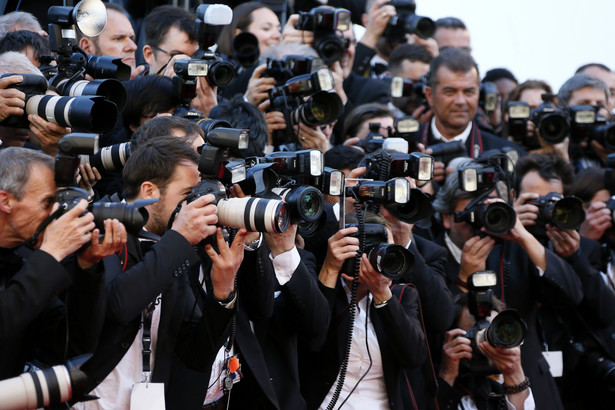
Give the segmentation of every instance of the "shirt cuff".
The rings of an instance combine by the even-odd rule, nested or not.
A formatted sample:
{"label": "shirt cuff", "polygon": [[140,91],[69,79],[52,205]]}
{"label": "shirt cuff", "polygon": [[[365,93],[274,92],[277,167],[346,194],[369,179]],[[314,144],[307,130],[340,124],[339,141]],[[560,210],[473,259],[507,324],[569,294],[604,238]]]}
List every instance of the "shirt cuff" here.
{"label": "shirt cuff", "polygon": [[278,281],[281,286],[285,285],[291,279],[294,272],[297,268],[301,260],[297,248],[293,247],[290,251],[285,252],[275,257],[270,254],[272,261],[276,277]]}

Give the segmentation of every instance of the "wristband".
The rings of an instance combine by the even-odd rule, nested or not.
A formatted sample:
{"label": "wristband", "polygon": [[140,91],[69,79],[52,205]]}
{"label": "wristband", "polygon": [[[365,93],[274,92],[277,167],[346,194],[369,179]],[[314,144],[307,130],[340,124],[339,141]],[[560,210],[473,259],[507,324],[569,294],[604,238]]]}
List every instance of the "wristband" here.
{"label": "wristband", "polygon": [[520,383],[516,385],[509,385],[503,384],[504,392],[506,394],[512,394],[519,393],[529,388],[530,386],[530,381],[528,377],[526,376],[523,382]]}

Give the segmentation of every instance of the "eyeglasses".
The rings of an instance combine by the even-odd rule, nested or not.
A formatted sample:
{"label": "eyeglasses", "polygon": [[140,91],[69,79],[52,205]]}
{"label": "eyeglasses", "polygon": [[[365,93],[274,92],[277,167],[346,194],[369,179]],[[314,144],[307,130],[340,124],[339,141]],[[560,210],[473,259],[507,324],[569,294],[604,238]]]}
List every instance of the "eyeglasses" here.
{"label": "eyeglasses", "polygon": [[355,45],[356,43],[356,39],[354,38],[344,38],[343,41],[344,46],[347,51],[349,49],[351,45]]}
{"label": "eyeglasses", "polygon": [[167,55],[172,58],[177,55],[182,53],[171,53],[157,46],[153,46],[153,45],[150,47],[157,51],[161,52]]}

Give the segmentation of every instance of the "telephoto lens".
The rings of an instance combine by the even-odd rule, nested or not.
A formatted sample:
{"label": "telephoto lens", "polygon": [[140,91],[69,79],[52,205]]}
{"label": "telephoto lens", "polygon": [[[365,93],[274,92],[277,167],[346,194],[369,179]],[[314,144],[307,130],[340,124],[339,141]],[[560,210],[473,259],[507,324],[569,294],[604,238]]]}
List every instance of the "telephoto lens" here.
{"label": "telephoto lens", "polygon": [[480,341],[487,340],[490,345],[494,347],[500,347],[509,348],[518,346],[523,344],[527,330],[527,326],[525,322],[520,316],[516,310],[512,309],[506,309],[500,313],[494,318],[489,327],[478,333],[477,337]]}
{"label": "telephoto lens", "polygon": [[100,170],[104,169],[108,171],[124,169],[123,168],[131,153],[131,142],[126,142],[124,143],[116,144],[109,146],[100,148],[100,149],[95,155],[87,155],[81,156],[81,163],[88,163],[93,167],[95,167]]}
{"label": "telephoto lens", "polygon": [[317,221],[322,215],[324,208],[324,199],[321,192],[317,189],[313,187],[304,185],[299,185],[288,188],[275,188],[272,191],[283,199],[287,206],[291,223],[296,224],[307,222],[308,223]]}
{"label": "telephoto lens", "polygon": [[293,125],[297,125],[303,123],[311,127],[317,127],[329,124],[337,119],[341,114],[343,110],[343,105],[339,96],[335,92],[318,91],[306,102],[299,107],[292,111],[290,116]]}
{"label": "telephoto lens", "polygon": [[91,211],[94,216],[94,221],[97,228],[104,232],[104,221],[107,219],[116,219],[124,225],[128,233],[138,235],[141,230],[148,220],[149,215],[147,211],[144,207],[158,201],[156,197],[155,199],[138,200],[130,204],[117,202],[98,202],[93,204]]}
{"label": "telephoto lens", "polygon": [[400,245],[381,243],[370,247],[366,251],[369,262],[375,270],[388,278],[395,280],[399,279],[403,274],[411,270],[414,266],[414,255],[406,248]]}
{"label": "telephoto lens", "polygon": [[461,212],[455,212],[454,218],[455,222],[466,222],[479,229],[483,227],[491,234],[496,235],[505,235],[514,227],[517,218],[515,210],[509,205],[503,202],[494,202],[489,204],[479,203],[467,207]]}
{"label": "telephoto lens", "polygon": [[287,231],[290,221],[289,214],[285,203],[280,200],[256,198],[251,197],[249,198],[236,198],[222,199],[217,203],[218,211],[218,224],[222,226],[226,226],[234,228],[244,228],[250,231],[258,232],[281,233]]}

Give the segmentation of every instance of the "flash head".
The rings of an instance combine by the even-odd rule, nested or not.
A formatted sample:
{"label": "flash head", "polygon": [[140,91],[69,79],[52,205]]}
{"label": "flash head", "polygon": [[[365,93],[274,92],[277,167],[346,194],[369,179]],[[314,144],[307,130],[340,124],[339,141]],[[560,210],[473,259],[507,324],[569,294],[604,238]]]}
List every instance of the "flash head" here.
{"label": "flash head", "polygon": [[468,277],[467,282],[468,289],[474,290],[480,288],[485,288],[492,287],[496,286],[497,282],[497,277],[494,271],[477,271],[472,274]]}
{"label": "flash head", "polygon": [[209,64],[205,61],[198,59],[185,59],[181,60],[178,60],[174,63],[173,67],[176,74],[181,77],[185,79],[191,77],[202,77],[207,76],[209,68]]}
{"label": "flash head", "polygon": [[104,29],[107,23],[107,13],[106,8],[103,2],[99,0],[82,0],[75,7],[53,6],[48,9],[48,23],[69,26],[76,25],[79,30],[88,37],[94,37],[100,35]]}

